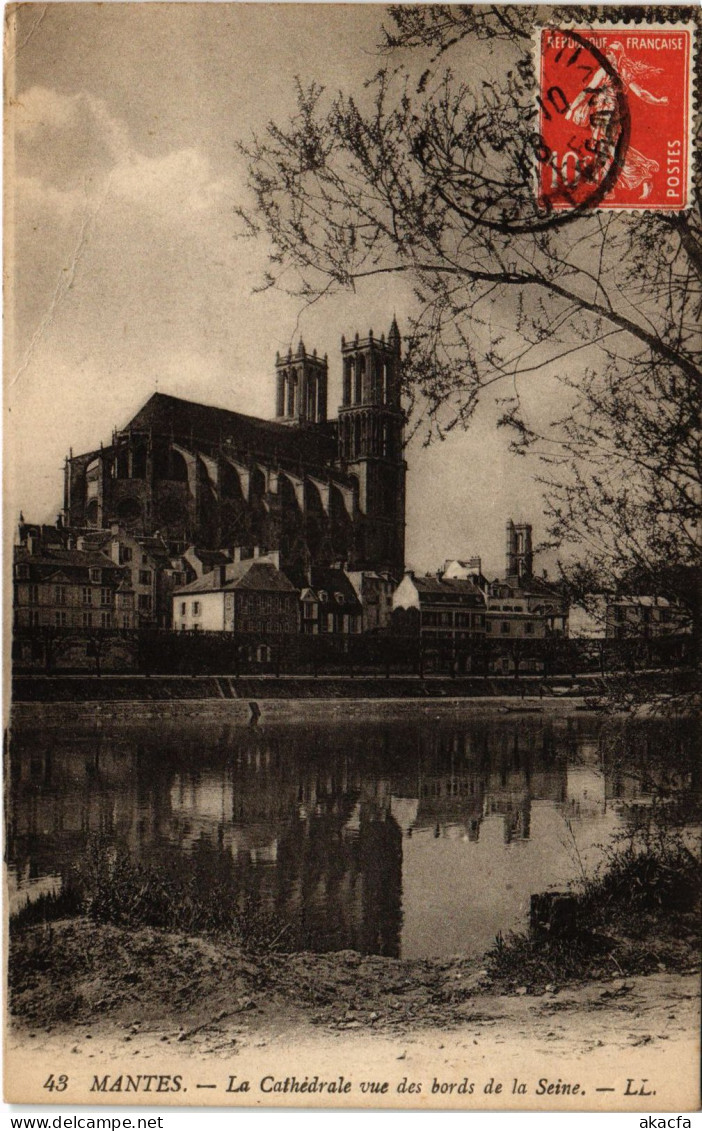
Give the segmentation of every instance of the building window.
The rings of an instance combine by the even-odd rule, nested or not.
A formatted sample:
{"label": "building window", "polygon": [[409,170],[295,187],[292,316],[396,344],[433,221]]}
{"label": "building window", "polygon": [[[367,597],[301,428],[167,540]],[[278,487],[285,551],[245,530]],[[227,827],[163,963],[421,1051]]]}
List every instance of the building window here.
{"label": "building window", "polygon": [[29,566],[26,564],[20,564],[16,566],[16,578],[21,580],[25,580],[29,578]]}
{"label": "building window", "polygon": [[150,570],[139,570],[139,585],[151,585],[152,578],[152,574]]}
{"label": "building window", "polygon": [[343,594],[339,592],[335,592],[334,597],[337,603],[342,604],[344,604],[344,596]]}
{"label": "building window", "polygon": [[101,612],[101,627],[104,629],[110,628],[112,623],[112,618],[110,612]]}
{"label": "building window", "polygon": [[36,584],[32,584],[28,587],[29,599],[29,604],[39,604],[39,586]]}
{"label": "building window", "polygon": [[101,605],[112,605],[112,593],[110,589],[103,587],[101,590]]}
{"label": "building window", "polygon": [[92,590],[88,587],[84,587],[82,591],[82,599],[84,605],[92,605]]}
{"label": "building window", "polygon": [[29,618],[29,622],[30,626],[38,627],[40,623],[40,615],[38,611],[30,611]]}
{"label": "building window", "polygon": [[492,622],[488,620],[486,623],[486,632],[488,633],[492,633]]}
{"label": "building window", "polygon": [[510,623],[503,621],[501,625],[501,630],[502,634],[510,634]]}
{"label": "building window", "polygon": [[198,623],[194,623],[192,626],[193,631],[200,631],[201,627],[202,626]]}
{"label": "building window", "polygon": [[148,557],[146,554],[142,554],[141,563],[144,566],[148,564]]}
{"label": "building window", "polygon": [[333,634],[334,630],[334,613],[327,613],[327,631]]}
{"label": "building window", "polygon": [[132,561],[132,549],[126,546],[120,545],[119,552],[119,556],[120,564],[124,564],[128,563]]}
{"label": "building window", "polygon": [[147,612],[151,610],[152,606],[151,596],[148,594],[138,594],[138,607],[140,611]]}
{"label": "building window", "polygon": [[325,603],[328,601],[328,593],[324,590],[319,590],[319,598],[320,602]]}
{"label": "building window", "polygon": [[[191,610],[193,616],[199,616],[201,609],[201,605],[199,601],[193,601]],[[193,627],[198,627],[197,625]]]}
{"label": "building window", "polygon": [[185,616],[186,614],[186,602],[181,602],[180,605],[180,612],[181,616]]}
{"label": "building window", "polygon": [[131,627],[130,622],[130,617],[128,616],[123,616],[122,621],[122,626],[124,629],[128,629]]}
{"label": "building window", "polygon": [[477,629],[477,627],[483,627],[484,621],[484,616],[481,614],[474,614],[474,625]]}
{"label": "building window", "polygon": [[66,604],[66,587],[63,585],[57,585],[55,588],[55,603],[61,605]]}
{"label": "building window", "polygon": [[68,620],[67,612],[63,611],[57,611],[55,614],[55,623],[57,627],[63,627],[67,626]]}
{"label": "building window", "polygon": [[102,571],[99,569],[90,569],[90,579],[95,582],[100,583],[102,576]]}
{"label": "building window", "polygon": [[92,612],[82,612],[82,624],[84,628],[88,628],[92,626],[93,621]]}
{"label": "building window", "polygon": [[534,626],[533,622],[526,622],[525,627],[525,634],[529,635],[533,635],[534,631]]}

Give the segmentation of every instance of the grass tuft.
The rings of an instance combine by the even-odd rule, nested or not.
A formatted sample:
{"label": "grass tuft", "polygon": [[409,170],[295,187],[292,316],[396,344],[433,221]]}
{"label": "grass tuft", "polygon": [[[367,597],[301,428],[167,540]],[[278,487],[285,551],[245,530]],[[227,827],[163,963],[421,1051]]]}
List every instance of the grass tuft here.
{"label": "grass tuft", "polygon": [[70,871],[59,892],[47,894],[24,906],[11,916],[10,927],[16,931],[40,923],[48,923],[63,918],[84,915],[96,922],[134,929],[149,927],[192,934],[223,937],[248,951],[259,953],[281,949],[285,941],[288,926],[274,915],[267,914],[248,896],[240,896],[225,879],[202,887],[194,874],[186,878],[173,875],[163,867],[138,861],[128,849],[115,846],[97,836],[89,841],[83,863]]}
{"label": "grass tuft", "polygon": [[537,992],[547,986],[605,976],[629,975],[665,969],[686,969],[698,963],[700,908],[702,901],[702,875],[698,859],[680,839],[663,846],[627,847],[613,851],[593,879],[583,882],[579,890],[573,892],[574,910],[568,931],[550,937],[548,933],[532,931],[498,938],[486,956],[489,979],[508,990],[524,987]]}

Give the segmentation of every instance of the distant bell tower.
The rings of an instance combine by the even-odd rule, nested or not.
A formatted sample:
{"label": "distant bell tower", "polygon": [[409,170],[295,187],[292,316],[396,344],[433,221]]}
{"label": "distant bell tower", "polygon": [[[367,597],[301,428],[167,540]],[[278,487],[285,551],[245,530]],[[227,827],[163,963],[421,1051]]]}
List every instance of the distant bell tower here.
{"label": "distant bell tower", "polygon": [[520,581],[532,579],[533,573],[532,525],[525,523],[515,524],[510,518],[506,526],[506,578]]}
{"label": "distant bell tower", "polygon": [[327,397],[328,365],[327,356],[319,358],[315,349],[311,355],[306,352],[304,343],[301,339],[296,354],[289,350],[285,357],[276,352],[276,419],[281,422],[299,425],[306,424],[324,423],[327,418]]}
{"label": "distant bell tower", "polygon": [[404,570],[405,510],[405,484],[406,466],[403,456],[403,417],[400,380],[401,341],[397,323],[394,319],[386,342],[384,334],[376,338],[371,330],[364,340],[357,333],[352,341],[341,340],[342,364],[342,402],[338,415],[339,457],[347,472],[357,478],[359,486],[358,498],[362,519],[359,525],[352,566],[357,569],[387,569],[400,577]]}

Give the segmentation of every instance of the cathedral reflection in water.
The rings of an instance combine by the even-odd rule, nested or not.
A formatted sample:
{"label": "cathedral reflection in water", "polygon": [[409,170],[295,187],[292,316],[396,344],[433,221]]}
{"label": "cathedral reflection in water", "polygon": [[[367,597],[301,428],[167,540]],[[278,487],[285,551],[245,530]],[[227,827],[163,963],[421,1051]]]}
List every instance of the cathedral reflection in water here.
{"label": "cathedral reflection in water", "polygon": [[[346,948],[393,957],[482,952],[499,932],[524,927],[531,893],[568,882],[584,864],[595,864],[602,846],[621,826],[624,816],[616,801],[641,794],[640,775],[611,760],[596,719],[512,720],[490,718],[461,723],[279,726],[253,731],[221,726],[110,728],[73,733],[64,730],[19,733],[13,736],[5,853],[17,901],[57,885],[95,833],[129,847],[135,856],[176,876],[194,875],[202,889],[228,890],[235,905],[255,905],[288,925],[289,946],[322,951]],[[634,763],[655,773],[657,743],[650,726],[627,736]]]}

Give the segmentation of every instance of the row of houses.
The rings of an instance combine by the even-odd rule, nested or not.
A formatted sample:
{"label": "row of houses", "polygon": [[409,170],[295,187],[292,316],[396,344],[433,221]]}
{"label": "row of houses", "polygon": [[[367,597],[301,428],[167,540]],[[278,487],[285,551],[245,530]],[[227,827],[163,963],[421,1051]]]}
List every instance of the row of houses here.
{"label": "row of houses", "polygon": [[264,553],[255,547],[227,552],[169,545],[158,536],[138,538],[116,523],[108,530],[75,530],[60,525],[30,525],[21,520],[14,555],[14,623],[17,628],[123,629],[148,628],[172,628],[181,631],[222,631],[277,635],[301,631],[308,634],[377,632],[390,626],[395,580],[387,573],[311,566],[303,577],[293,580],[280,569],[279,551]]}
{"label": "row of houses", "polygon": [[279,552],[265,552],[256,547],[214,551],[168,543],[159,536],[137,537],[116,523],[106,530],[31,525],[21,521],[14,563],[14,617],[17,628],[125,629],[170,628],[179,632],[226,632],[273,636],[297,633],[333,636],[386,632],[419,636],[427,646],[467,655],[482,641],[525,642],[571,636],[583,639],[661,636],[684,631],[680,611],[663,597],[602,598],[594,613],[570,607],[565,591],[545,575],[534,576],[530,526],[508,523],[505,576],[491,581],[484,576],[480,557],[447,560],[435,573],[420,575],[408,570],[400,580],[377,570],[354,571],[338,566],[309,566],[299,578],[282,571]]}
{"label": "row of houses", "polygon": [[14,554],[14,622],[18,628],[33,627],[131,629],[147,625],[168,627],[173,592],[189,580],[189,564],[179,553],[158,537],[136,538],[116,524],[105,530],[67,528],[60,523],[53,525],[27,524],[21,516]]}

